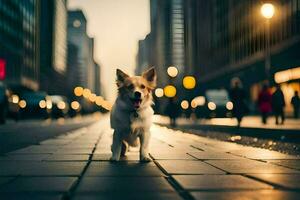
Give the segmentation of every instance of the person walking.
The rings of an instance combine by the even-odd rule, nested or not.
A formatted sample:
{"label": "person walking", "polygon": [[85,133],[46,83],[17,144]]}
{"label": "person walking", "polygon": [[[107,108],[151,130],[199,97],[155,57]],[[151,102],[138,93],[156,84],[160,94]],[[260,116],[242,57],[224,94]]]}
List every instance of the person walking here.
{"label": "person walking", "polygon": [[296,92],[295,90],[294,95],[291,100],[291,103],[293,107],[294,117],[296,120],[299,116],[300,100],[300,98],[297,90]]}
{"label": "person walking", "polygon": [[281,118],[281,120],[280,124],[284,124],[285,119],[285,115],[284,110],[285,104],[284,95],[280,87],[280,85],[276,85],[276,89],[275,91],[272,95],[272,107],[275,117],[275,122],[277,126],[279,123],[279,118]]}
{"label": "person walking", "polygon": [[180,115],[180,111],[177,101],[177,97],[172,97],[174,98],[170,98],[169,101],[168,105],[166,107],[165,113],[169,116],[170,120],[170,123],[171,127],[176,127],[176,120],[179,115]]}
{"label": "person walking", "polygon": [[265,124],[267,123],[267,118],[269,114],[272,110],[271,101],[272,103],[272,96],[267,85],[268,84],[264,84],[262,89],[259,94],[258,99],[258,105],[261,115],[262,119],[262,123]]}
{"label": "person walking", "polygon": [[233,105],[233,113],[234,117],[236,117],[238,123],[238,127],[240,127],[240,126],[242,119],[247,111],[247,107],[245,102],[246,96],[245,91],[243,88],[241,80],[238,78],[233,78],[231,81],[231,89],[229,93],[231,101],[232,101]]}

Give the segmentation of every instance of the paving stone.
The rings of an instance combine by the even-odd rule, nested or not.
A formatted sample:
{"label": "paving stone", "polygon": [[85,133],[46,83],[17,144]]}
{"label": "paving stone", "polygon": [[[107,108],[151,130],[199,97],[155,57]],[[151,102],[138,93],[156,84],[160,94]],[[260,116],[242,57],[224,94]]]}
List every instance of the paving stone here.
{"label": "paving stone", "polygon": [[295,170],[267,163],[253,160],[248,160],[243,159],[239,160],[214,160],[204,161],[210,164],[226,171],[230,173],[235,173],[239,174],[248,173],[300,173],[300,171]]}
{"label": "paving stone", "polygon": [[[95,161],[109,161],[112,155],[111,153],[107,153],[105,154],[93,154],[92,160]],[[129,154],[124,157],[122,157],[121,156],[120,161],[139,161],[139,154]]]}
{"label": "paving stone", "polygon": [[169,191],[174,191],[174,190],[165,178],[159,177],[84,177],[79,184],[77,191],[78,192],[121,192],[132,193],[147,192],[154,191],[152,192]]}
{"label": "paving stone", "polygon": [[83,169],[86,164],[85,162],[49,162],[27,161],[0,161],[0,176],[15,176],[19,175],[24,176],[79,176],[81,173]]}
{"label": "paving stone", "polygon": [[264,181],[270,183],[278,185],[291,189],[300,189],[300,174],[250,174],[250,176]]}
{"label": "paving stone", "polygon": [[35,146],[31,146],[24,148],[13,151],[8,153],[8,155],[13,154],[49,154],[53,153],[57,151],[57,148],[45,147],[44,147],[41,145],[37,145]]}
{"label": "paving stone", "polygon": [[13,180],[15,177],[0,177],[0,186]]}
{"label": "paving stone", "polygon": [[240,175],[176,175],[172,177],[180,184],[182,188],[189,190],[209,190],[240,189],[272,189],[272,186],[271,186],[267,184],[256,181],[249,178],[244,177]]}
{"label": "paving stone", "polygon": [[196,159],[186,153],[172,153],[168,154],[166,153],[150,153],[152,158],[153,157],[156,160],[194,160]]}
{"label": "paving stone", "polygon": [[49,140],[45,140],[40,143],[41,144],[47,144],[58,145],[62,145],[70,143],[72,140],[70,139],[47,139]]}
{"label": "paving stone", "polygon": [[293,192],[282,191],[272,190],[257,190],[253,191],[221,191],[215,192],[217,191],[209,192],[192,192],[191,194],[194,198],[196,200],[248,200],[295,200],[299,200],[299,193]]}
{"label": "paving stone", "polygon": [[77,179],[78,178],[70,177],[20,177],[15,180],[7,184],[0,188],[0,192],[66,192],[70,189]]}
{"label": "paving stone", "polygon": [[80,155],[64,154],[54,154],[49,156],[42,160],[47,161],[88,161],[89,159],[89,155]]}
{"label": "paving stone", "polygon": [[59,154],[91,154],[93,149],[87,148],[88,149],[78,148],[71,149],[69,148],[61,148],[59,149],[54,153]]}
{"label": "paving stone", "polygon": [[296,169],[300,170],[300,160],[266,160],[267,162],[278,165],[284,166],[289,168]]}
{"label": "paving stone", "polygon": [[174,200],[179,200],[184,199],[175,192],[144,192],[142,193],[130,193],[112,194],[114,193],[106,194],[87,194],[75,195],[74,200],[100,200],[98,199],[105,200],[118,200],[122,199],[135,200],[167,200],[165,199]]}
{"label": "paving stone", "polygon": [[252,159],[290,159],[300,159],[300,157],[295,156],[291,155],[284,154],[279,152],[267,150],[268,149],[261,149],[252,147],[248,147],[244,149],[238,149],[230,151],[229,152],[233,154],[243,156]]}
{"label": "paving stone", "polygon": [[86,172],[85,175],[88,176],[163,176],[163,173],[159,170],[157,166],[152,163],[127,162],[120,162],[116,163],[106,162],[92,162],[88,167]]}
{"label": "paving stone", "polygon": [[172,174],[224,174],[226,173],[222,171],[201,161],[187,160],[157,160],[158,163],[167,173]]}
{"label": "paving stone", "polygon": [[52,154],[10,154],[6,156],[0,156],[0,161],[10,160],[23,161],[41,161],[46,158],[50,155]]}
{"label": "paving stone", "polygon": [[218,152],[213,152],[209,151],[211,152],[205,151],[199,151],[197,152],[190,152],[187,154],[191,154],[189,155],[196,157],[197,159],[204,160],[215,160],[218,159],[216,160],[226,159],[224,160],[231,159],[243,159],[239,156],[236,156],[231,154]]}
{"label": "paving stone", "polygon": [[7,200],[60,200],[64,197],[63,196],[62,194],[41,194],[23,193],[0,193],[0,199]]}

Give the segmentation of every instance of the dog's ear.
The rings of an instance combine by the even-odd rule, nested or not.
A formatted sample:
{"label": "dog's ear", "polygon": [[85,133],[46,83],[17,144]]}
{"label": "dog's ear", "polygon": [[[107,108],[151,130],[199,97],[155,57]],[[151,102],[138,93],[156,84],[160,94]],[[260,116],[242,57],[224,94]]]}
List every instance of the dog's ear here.
{"label": "dog's ear", "polygon": [[129,77],[129,75],[128,75],[121,70],[119,69],[117,69],[116,72],[116,83],[118,87],[122,87],[124,83],[125,79]]}
{"label": "dog's ear", "polygon": [[151,68],[144,72],[143,71],[142,77],[146,79],[150,87],[150,89],[154,89],[156,86],[156,78],[157,80],[156,72],[154,67],[151,67]]}

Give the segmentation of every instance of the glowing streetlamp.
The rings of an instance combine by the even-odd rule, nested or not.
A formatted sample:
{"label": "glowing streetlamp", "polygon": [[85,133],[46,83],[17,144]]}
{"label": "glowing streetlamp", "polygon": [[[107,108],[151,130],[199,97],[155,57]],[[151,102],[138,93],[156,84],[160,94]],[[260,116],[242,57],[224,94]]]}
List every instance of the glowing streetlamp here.
{"label": "glowing streetlamp", "polygon": [[196,81],[195,77],[191,76],[185,76],[183,79],[183,84],[184,88],[189,89],[194,89],[196,85]]}
{"label": "glowing streetlamp", "polygon": [[267,19],[271,19],[273,16],[275,12],[275,6],[274,8],[273,4],[269,3],[266,3],[262,5],[261,8],[261,13],[263,16],[264,17]]}
{"label": "glowing streetlamp", "polygon": [[75,96],[79,96],[83,95],[83,91],[84,89],[83,88],[78,86],[79,87],[75,87],[74,90],[74,92]]}
{"label": "glowing streetlamp", "polygon": [[173,78],[177,76],[178,74],[178,69],[176,68],[177,67],[172,66],[168,67],[167,72],[169,76]]}
{"label": "glowing streetlamp", "polygon": [[176,93],[176,88],[172,85],[168,85],[164,88],[164,92],[165,96],[170,98],[175,97]]}
{"label": "glowing streetlamp", "polygon": [[275,8],[273,4],[269,3],[266,3],[261,6],[261,13],[262,15],[266,20],[265,39],[266,37],[265,46],[266,50],[265,51],[265,71],[267,79],[269,80],[269,76],[271,65],[270,48],[270,19],[274,16],[275,10]]}
{"label": "glowing streetlamp", "polygon": [[185,110],[189,108],[189,102],[187,100],[183,100],[181,103],[181,108]]}

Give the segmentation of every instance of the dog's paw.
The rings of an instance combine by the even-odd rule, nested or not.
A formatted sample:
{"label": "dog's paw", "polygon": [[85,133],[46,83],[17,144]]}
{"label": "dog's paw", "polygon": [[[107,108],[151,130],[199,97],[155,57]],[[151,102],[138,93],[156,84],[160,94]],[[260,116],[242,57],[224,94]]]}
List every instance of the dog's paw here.
{"label": "dog's paw", "polygon": [[153,160],[149,157],[142,157],[141,159],[140,157],[140,162],[145,162],[143,163],[150,162]]}

